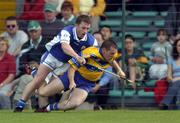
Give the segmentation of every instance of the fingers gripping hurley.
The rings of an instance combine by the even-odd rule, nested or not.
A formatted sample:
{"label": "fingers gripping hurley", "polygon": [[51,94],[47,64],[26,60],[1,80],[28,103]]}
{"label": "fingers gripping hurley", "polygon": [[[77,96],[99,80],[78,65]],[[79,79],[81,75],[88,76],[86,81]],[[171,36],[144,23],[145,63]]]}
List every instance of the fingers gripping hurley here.
{"label": "fingers gripping hurley", "polygon": [[126,78],[121,77],[115,73],[104,69],[102,68],[96,68],[98,69],[105,72],[117,77],[120,79],[122,79],[128,82],[133,85],[133,82],[125,77]]}

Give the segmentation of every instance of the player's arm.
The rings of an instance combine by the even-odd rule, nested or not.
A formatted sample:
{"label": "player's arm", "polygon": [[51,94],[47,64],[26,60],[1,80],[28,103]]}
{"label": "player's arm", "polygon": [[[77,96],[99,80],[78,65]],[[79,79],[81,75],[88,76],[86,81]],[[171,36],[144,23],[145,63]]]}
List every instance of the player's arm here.
{"label": "player's arm", "polygon": [[61,46],[61,47],[64,53],[70,56],[75,58],[79,63],[84,64],[85,64],[85,59],[79,56],[70,45],[70,35],[68,31],[64,30],[63,31],[62,29],[60,38]]}
{"label": "player's arm", "polygon": [[79,63],[84,64],[85,64],[85,59],[77,54],[73,49],[68,43],[63,42],[62,44],[61,42],[61,46],[64,52],[65,53],[70,56],[75,58]]}
{"label": "player's arm", "polygon": [[68,77],[70,84],[69,83],[69,88],[70,90],[76,87],[75,80],[74,82],[74,77],[76,69],[71,66],[68,71]]}
{"label": "player's arm", "polygon": [[112,66],[114,67],[117,72],[117,73],[120,77],[125,78],[126,75],[125,74],[121,68],[115,60],[112,61]]}
{"label": "player's arm", "polygon": [[70,83],[69,88],[70,90],[74,88],[75,86],[76,88],[76,85],[74,79],[75,72],[80,66],[81,68],[81,64],[73,57],[67,62],[70,64],[70,68],[68,70],[68,78]]}

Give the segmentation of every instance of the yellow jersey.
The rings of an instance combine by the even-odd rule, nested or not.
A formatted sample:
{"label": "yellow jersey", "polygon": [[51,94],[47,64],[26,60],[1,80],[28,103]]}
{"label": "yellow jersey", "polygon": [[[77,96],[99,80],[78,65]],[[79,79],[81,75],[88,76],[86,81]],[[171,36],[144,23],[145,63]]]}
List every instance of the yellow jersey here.
{"label": "yellow jersey", "polygon": [[102,49],[97,47],[91,47],[84,49],[80,54],[80,56],[85,58],[86,60],[86,64],[82,65],[79,64],[75,59],[76,58],[73,58],[68,61],[71,66],[77,70],[82,77],[90,81],[96,82],[96,81],[100,79],[103,73],[103,71],[102,71],[97,68],[101,68],[106,69],[107,68],[111,65],[110,63],[116,59],[117,59],[119,55],[118,54],[117,52],[114,56],[113,56],[111,60],[107,61],[106,61],[102,55]]}

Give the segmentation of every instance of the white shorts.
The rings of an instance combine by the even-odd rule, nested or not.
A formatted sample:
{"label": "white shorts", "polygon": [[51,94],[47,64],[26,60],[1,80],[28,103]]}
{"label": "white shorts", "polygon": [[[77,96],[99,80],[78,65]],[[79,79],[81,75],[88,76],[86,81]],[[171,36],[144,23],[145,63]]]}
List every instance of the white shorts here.
{"label": "white shorts", "polygon": [[58,60],[53,56],[49,53],[47,52],[45,52],[41,58],[41,64],[43,64],[52,70],[54,71],[52,72],[46,77],[46,81],[49,81],[50,80],[52,76],[56,77],[63,74],[63,73],[67,71],[70,65],[68,63],[64,63]]}

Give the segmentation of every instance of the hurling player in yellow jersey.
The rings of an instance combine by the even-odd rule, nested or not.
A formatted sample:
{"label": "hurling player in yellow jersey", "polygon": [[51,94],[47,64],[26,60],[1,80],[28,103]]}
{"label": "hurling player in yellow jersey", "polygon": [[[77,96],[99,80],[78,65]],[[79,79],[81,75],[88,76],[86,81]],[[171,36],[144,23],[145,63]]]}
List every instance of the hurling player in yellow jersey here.
{"label": "hurling player in yellow jersey", "polygon": [[58,78],[53,80],[48,86],[43,88],[39,90],[39,94],[42,96],[50,96],[54,94],[63,90],[67,90],[72,89],[71,95],[68,99],[63,101],[59,103],[51,104],[48,105],[46,109],[49,111],[54,110],[66,110],[74,108],[78,106],[82,103],[83,103],[86,98],[88,94],[95,85],[95,84],[101,77],[103,73],[104,72],[98,69],[99,68],[105,69],[112,65],[115,69],[116,69],[117,73],[120,77],[125,77],[125,74],[119,66],[117,62],[115,61],[118,57],[117,47],[116,43],[112,40],[108,40],[103,42],[102,46],[100,48],[96,47],[90,47],[83,50],[80,54],[80,56],[85,58],[87,63],[83,65],[79,64],[77,60],[73,58],[68,61],[70,65],[70,67],[67,72]]}

